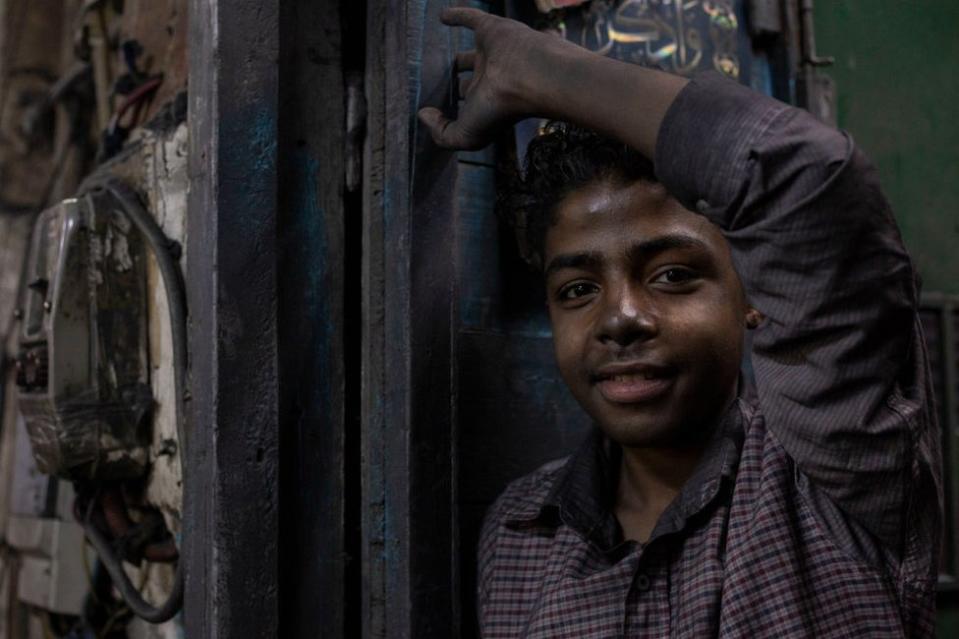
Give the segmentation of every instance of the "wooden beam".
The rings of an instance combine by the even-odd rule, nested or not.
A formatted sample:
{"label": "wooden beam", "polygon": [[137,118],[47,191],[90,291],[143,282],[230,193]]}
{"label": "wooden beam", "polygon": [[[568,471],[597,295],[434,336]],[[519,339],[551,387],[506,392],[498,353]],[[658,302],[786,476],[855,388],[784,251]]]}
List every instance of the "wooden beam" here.
{"label": "wooden beam", "polygon": [[363,443],[364,555],[363,637],[458,637],[455,516],[453,479],[454,389],[452,370],[453,259],[456,167],[455,155],[435,148],[414,118],[417,107],[427,104],[449,106],[452,39],[448,30],[440,26],[438,15],[445,3],[432,0],[374,0],[368,3],[367,95],[369,111],[364,188],[364,228]]}
{"label": "wooden beam", "polygon": [[[352,618],[359,615],[347,602],[347,568],[359,563],[354,517],[347,523],[347,489],[358,483],[359,469],[355,459],[347,470],[347,419],[358,419],[358,406],[346,415],[346,391],[358,382],[359,361],[346,362],[346,337],[351,326],[359,322],[358,302],[345,308],[347,292],[359,300],[359,291],[348,291],[345,277],[349,271],[351,286],[359,287],[359,256],[346,251],[347,214],[362,214],[345,208],[345,102],[342,24],[339,0],[286,0],[281,7],[278,228],[279,362],[281,432],[280,515],[280,616],[277,636],[338,638],[359,636],[346,627],[348,609]],[[357,348],[358,331],[350,335],[349,349]]]}
{"label": "wooden beam", "polygon": [[186,564],[185,628],[187,636],[211,638],[275,636],[277,625],[278,424],[276,235],[279,0],[190,0],[189,10],[190,50],[189,56],[190,188],[187,227],[188,292],[191,365],[185,480],[184,560]]}

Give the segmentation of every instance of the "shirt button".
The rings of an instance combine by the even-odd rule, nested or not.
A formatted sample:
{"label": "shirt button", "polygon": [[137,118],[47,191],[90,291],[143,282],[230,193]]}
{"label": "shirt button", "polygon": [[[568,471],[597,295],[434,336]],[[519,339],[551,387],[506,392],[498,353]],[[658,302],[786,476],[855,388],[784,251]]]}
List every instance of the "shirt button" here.
{"label": "shirt button", "polygon": [[709,203],[703,199],[699,199],[696,203],[696,208],[699,213],[705,213],[710,207]]}
{"label": "shirt button", "polygon": [[650,587],[651,583],[649,578],[646,574],[640,573],[636,578],[636,587],[641,591],[647,591]]}

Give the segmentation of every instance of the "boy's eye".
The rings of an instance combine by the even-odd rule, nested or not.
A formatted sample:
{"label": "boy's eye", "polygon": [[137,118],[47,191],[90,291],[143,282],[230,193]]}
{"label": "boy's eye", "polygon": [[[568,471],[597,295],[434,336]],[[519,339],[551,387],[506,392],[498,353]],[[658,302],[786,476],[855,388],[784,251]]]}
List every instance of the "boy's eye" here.
{"label": "boy's eye", "polygon": [[562,288],[559,292],[558,298],[562,301],[570,301],[579,299],[597,292],[597,285],[587,282],[575,282]]}
{"label": "boy's eye", "polygon": [[678,267],[673,267],[662,271],[653,279],[653,282],[671,284],[682,284],[694,279],[697,275],[689,269]]}

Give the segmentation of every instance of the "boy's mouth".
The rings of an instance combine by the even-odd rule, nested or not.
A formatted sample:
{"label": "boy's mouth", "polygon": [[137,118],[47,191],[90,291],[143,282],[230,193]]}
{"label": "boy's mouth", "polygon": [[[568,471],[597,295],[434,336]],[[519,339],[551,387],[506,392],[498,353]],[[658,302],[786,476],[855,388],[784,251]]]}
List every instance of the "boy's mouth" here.
{"label": "boy's mouth", "polygon": [[664,367],[641,364],[625,364],[617,363],[600,368],[593,376],[593,380],[602,396],[608,401],[615,403],[638,403],[647,402],[658,398],[667,392],[674,382],[674,372]]}

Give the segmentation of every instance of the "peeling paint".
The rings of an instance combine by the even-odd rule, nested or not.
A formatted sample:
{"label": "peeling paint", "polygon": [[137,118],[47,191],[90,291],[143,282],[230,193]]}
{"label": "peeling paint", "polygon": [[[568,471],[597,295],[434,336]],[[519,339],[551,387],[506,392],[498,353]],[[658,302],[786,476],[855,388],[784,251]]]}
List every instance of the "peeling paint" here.
{"label": "peeling paint", "polygon": [[110,256],[113,258],[113,265],[117,272],[124,272],[133,268],[133,262],[130,253],[128,240],[126,234],[117,234],[112,237]]}
{"label": "peeling paint", "polygon": [[[152,467],[146,490],[147,500],[161,509],[169,528],[175,532],[180,530],[182,499],[181,447],[177,444],[175,454],[169,454],[165,442],[177,440],[172,343],[170,321],[165,290],[155,260],[151,254],[147,265],[148,317],[151,376],[150,381],[155,402],[153,414],[154,423],[150,452]],[[167,237],[181,243],[185,242],[186,197],[188,186],[185,146],[187,138],[187,128],[184,123],[166,137],[148,133],[144,140],[143,149],[144,186],[150,204],[150,208]]]}

